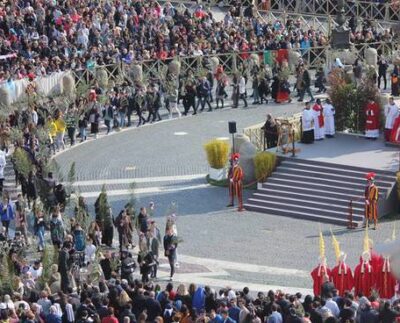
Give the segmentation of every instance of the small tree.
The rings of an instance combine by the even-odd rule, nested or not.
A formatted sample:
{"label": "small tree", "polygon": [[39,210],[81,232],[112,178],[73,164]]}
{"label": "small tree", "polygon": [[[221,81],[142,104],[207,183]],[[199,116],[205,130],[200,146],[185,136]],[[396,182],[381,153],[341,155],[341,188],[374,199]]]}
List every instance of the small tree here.
{"label": "small tree", "polygon": [[364,108],[370,98],[379,104],[380,104],[379,92],[374,82],[368,76],[362,79],[361,83],[358,85],[351,80],[341,69],[334,69],[329,76],[329,82],[331,86],[328,92],[333,105],[336,111],[335,118],[336,129],[340,131],[349,130],[352,132],[360,132],[364,131],[365,125],[365,117]]}
{"label": "small tree", "polygon": [[16,168],[19,174],[23,175],[27,179],[29,174],[33,169],[33,165],[27,153],[23,148],[17,147],[14,152],[13,154],[13,158],[15,165]]}
{"label": "small tree", "polygon": [[52,244],[47,244],[44,248],[43,252],[42,259],[41,258],[43,269],[42,274],[39,279],[39,282],[41,286],[41,288],[44,288],[49,281],[52,273],[51,271],[51,267],[53,263],[58,263],[58,253],[57,251]]}
{"label": "small tree", "polygon": [[110,207],[110,206],[108,202],[107,194],[105,184],[103,184],[101,191],[95,205],[96,220],[104,227],[111,225],[113,225],[111,216]]}

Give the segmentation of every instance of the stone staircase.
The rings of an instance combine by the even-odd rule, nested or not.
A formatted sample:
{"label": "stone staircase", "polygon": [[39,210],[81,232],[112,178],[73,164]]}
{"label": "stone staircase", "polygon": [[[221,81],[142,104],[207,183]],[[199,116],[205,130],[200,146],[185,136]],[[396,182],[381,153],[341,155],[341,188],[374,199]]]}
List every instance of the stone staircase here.
{"label": "stone staircase", "polygon": [[379,216],[383,215],[393,211],[396,197],[395,186],[396,178],[394,172],[368,169],[359,167],[293,158],[281,158],[278,167],[265,183],[259,185],[258,189],[247,201],[243,206],[248,210],[271,214],[340,225],[348,225],[349,207],[349,201],[353,200],[353,225],[358,226],[362,225],[364,214],[364,201],[363,196],[366,183],[365,176],[367,172],[373,171],[377,174],[376,183],[380,190],[379,207]]}

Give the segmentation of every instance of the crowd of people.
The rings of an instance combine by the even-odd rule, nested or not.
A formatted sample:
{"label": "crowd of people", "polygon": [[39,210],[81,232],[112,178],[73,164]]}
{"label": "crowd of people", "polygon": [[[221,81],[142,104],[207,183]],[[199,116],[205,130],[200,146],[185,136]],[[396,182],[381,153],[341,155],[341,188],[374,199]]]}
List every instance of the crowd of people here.
{"label": "crowd of people", "polygon": [[[177,56],[201,56],[215,53],[222,54],[234,51],[245,52],[291,48],[300,49],[328,45],[328,36],[323,31],[305,26],[300,20],[288,19],[285,24],[282,20],[268,21],[258,15],[255,7],[251,4],[240,1],[233,1],[223,20],[217,22],[209,8],[199,5],[193,10],[176,8],[168,1],[162,5],[153,0],[149,1],[135,0],[128,4],[118,1],[94,2],[83,0],[77,4],[67,1],[59,3],[34,1],[17,4],[10,2],[0,8],[0,68],[0,80],[4,81],[48,75],[54,72],[71,69],[77,71],[93,68],[97,65],[105,65],[117,63],[130,64],[147,60],[167,60]],[[349,25],[352,29],[351,39],[355,43],[370,43],[382,41],[390,42],[393,36],[393,31],[378,32],[372,21],[366,21],[360,29],[356,19],[350,19]]]}
{"label": "crowd of people", "polygon": [[[46,106],[33,104],[20,112],[16,110],[0,126],[0,173],[0,190],[3,191],[4,170],[6,163],[5,153],[14,145],[13,163],[16,183],[21,185],[21,192],[14,203],[4,190],[0,208],[2,225],[0,258],[9,260],[12,270],[12,285],[0,280],[0,322],[42,323],[105,322],[259,323],[326,322],[394,322],[400,315],[399,295],[377,299],[367,290],[341,290],[319,272],[320,284],[327,288],[314,290],[314,296],[290,295],[280,291],[259,292],[256,297],[247,287],[238,292],[228,287],[217,291],[209,286],[165,284],[159,280],[159,264],[165,259],[169,265],[169,278],[171,282],[179,265],[177,249],[179,244],[175,214],[169,214],[163,237],[153,217],[154,204],[136,210],[130,202],[114,217],[105,192],[100,192],[92,215],[84,198],[67,189],[48,171],[49,159],[56,151],[65,149],[67,141],[74,146],[78,136],[81,141],[88,139],[87,127],[96,138],[103,122],[108,132],[133,125],[133,114],[137,114],[138,126],[161,120],[160,108],[165,107],[172,118],[174,112],[179,116],[224,108],[230,93],[233,108],[238,108],[241,101],[246,109],[252,96],[254,104],[290,102],[292,92],[285,60],[277,54],[277,64],[238,64],[238,72],[229,79],[220,65],[214,72],[206,63],[203,75],[175,75],[169,71],[163,80],[153,74],[148,84],[127,82],[111,89],[102,89],[97,82],[84,97],[80,97],[64,111],[51,102]],[[155,1],[81,1],[33,1],[5,1],[0,7],[0,81],[7,82],[28,77],[34,90],[35,78],[59,71],[91,69],[98,65],[119,63],[128,65],[149,60],[170,60],[177,56],[204,56],[215,53],[222,54],[238,51],[248,59],[250,51],[262,53],[267,50],[306,49],[310,47],[327,45],[328,39],[322,30],[307,29],[297,20],[267,22],[258,15],[253,5],[235,0],[222,21],[216,21],[209,9],[198,4],[193,11],[176,7],[167,1],[162,6]],[[303,117],[303,131],[314,130],[303,138],[312,140],[334,135],[334,109],[327,100],[324,104],[317,98],[308,119]],[[392,41],[393,32],[388,30],[380,34],[369,20],[360,28],[354,17],[349,24],[353,43]],[[312,76],[301,60],[297,66],[295,87],[299,103],[308,95],[314,104]],[[325,72],[318,70],[315,85],[319,93],[326,92]],[[385,63],[381,58],[376,81],[387,86]],[[46,259],[50,245],[56,256],[50,266]],[[266,129],[275,132],[276,125],[270,116]],[[268,139],[268,146],[276,144],[277,137]],[[306,103],[306,111],[311,110],[311,103]],[[398,129],[394,121],[387,125]],[[13,238],[10,228],[16,228]],[[0,271],[0,279],[6,277]]]}

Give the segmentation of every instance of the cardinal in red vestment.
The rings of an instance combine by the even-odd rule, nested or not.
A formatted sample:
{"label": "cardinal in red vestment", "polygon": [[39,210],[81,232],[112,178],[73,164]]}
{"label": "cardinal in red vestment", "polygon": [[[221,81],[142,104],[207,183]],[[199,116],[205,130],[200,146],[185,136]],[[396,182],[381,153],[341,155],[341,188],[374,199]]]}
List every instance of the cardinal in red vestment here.
{"label": "cardinal in red vestment", "polygon": [[369,101],[365,107],[365,118],[366,116],[365,123],[365,137],[368,139],[375,139],[379,137],[379,120],[380,110],[379,106],[375,101],[371,100],[369,100]]}
{"label": "cardinal in red vestment", "polygon": [[354,280],[355,294],[357,295],[361,293],[364,296],[369,297],[373,288],[375,287],[375,275],[374,270],[370,263],[371,257],[369,251],[365,251],[362,255],[362,261],[356,267],[354,271]]}
{"label": "cardinal in red vestment", "polygon": [[320,258],[320,264],[312,270],[311,275],[311,276],[313,280],[313,287],[314,295],[316,296],[321,295],[321,288],[324,282],[331,280],[331,271],[327,266],[326,262],[326,258]]}
{"label": "cardinal in red vestment", "polygon": [[[382,268],[383,262],[384,260],[382,256],[373,250],[374,243],[372,239],[368,239],[369,250],[370,260],[369,262],[373,269],[375,273],[381,268]],[[360,263],[363,261],[362,256],[360,258]]]}
{"label": "cardinal in red vestment", "polygon": [[391,271],[391,266],[389,256],[385,256],[382,264],[379,269],[380,270],[376,272],[376,279],[377,289],[379,292],[380,297],[386,299],[391,299],[395,294],[395,287],[397,282]]}
{"label": "cardinal in red vestment", "polygon": [[332,271],[332,280],[340,296],[343,296],[346,291],[350,291],[353,289],[354,285],[354,280],[353,273],[351,269],[345,262],[347,256],[343,251],[340,255],[338,265],[333,268]]}
{"label": "cardinal in red vestment", "polygon": [[391,142],[395,142],[400,143],[400,116],[396,118],[394,122],[393,127],[391,130],[390,136],[390,140]]}

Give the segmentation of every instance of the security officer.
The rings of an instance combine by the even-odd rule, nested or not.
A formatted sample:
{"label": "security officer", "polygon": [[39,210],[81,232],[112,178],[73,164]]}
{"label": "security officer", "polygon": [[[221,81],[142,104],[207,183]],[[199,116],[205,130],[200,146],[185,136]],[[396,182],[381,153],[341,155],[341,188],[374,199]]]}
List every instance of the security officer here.
{"label": "security officer", "polygon": [[136,264],[132,256],[127,249],[122,249],[121,256],[121,279],[126,279],[130,283],[134,281],[133,274],[136,268]]}

